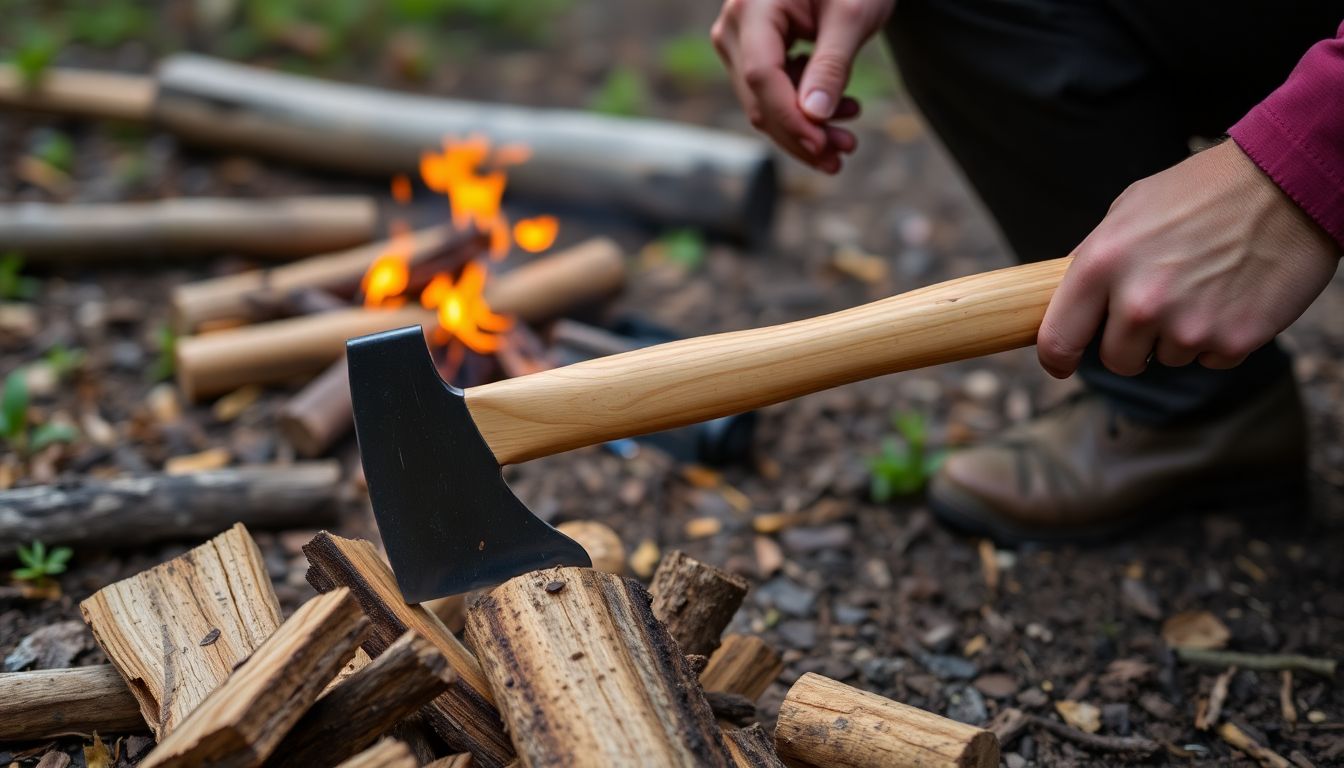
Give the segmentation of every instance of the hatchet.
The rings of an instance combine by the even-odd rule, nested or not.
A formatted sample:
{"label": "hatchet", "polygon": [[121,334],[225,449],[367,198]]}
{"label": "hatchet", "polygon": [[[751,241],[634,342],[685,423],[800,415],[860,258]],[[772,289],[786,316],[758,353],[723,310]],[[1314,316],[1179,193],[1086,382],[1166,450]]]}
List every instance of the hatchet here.
{"label": "hatchet", "polygon": [[1047,305],[1070,260],[1066,258],[1013,267],[949,281],[832,314],[774,326],[677,341],[462,390],[451,387],[439,377],[419,325],[361,337],[346,343],[357,436],[372,504],[386,550],[406,601],[416,602],[496,584],[526,572],[555,565],[591,565],[583,548],[532,514],[509,490],[499,467],[609,440],[656,432],[745,411],[876,376],[994,353],[1033,344]]}

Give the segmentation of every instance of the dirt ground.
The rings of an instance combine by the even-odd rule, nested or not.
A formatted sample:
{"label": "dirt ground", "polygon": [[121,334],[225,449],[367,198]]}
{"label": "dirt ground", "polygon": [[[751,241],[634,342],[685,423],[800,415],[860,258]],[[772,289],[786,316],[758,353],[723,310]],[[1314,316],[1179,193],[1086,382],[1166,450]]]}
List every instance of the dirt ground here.
{"label": "dirt ground", "polygon": [[[1180,663],[1162,637],[1163,622],[1183,611],[1207,611],[1228,629],[1228,649],[1344,659],[1344,348],[1344,279],[1338,279],[1287,336],[1312,419],[1311,505],[1291,516],[1222,510],[1181,515],[1100,545],[999,549],[945,530],[932,520],[918,494],[883,504],[870,500],[868,460],[892,431],[892,413],[924,414],[933,446],[954,448],[975,443],[1060,401],[1073,385],[1048,379],[1029,350],[852,385],[761,411],[753,461],[709,473],[646,447],[630,458],[599,446],[531,462],[506,472],[522,499],[553,522],[593,518],[613,526],[630,550],[647,540],[744,574],[754,586],[733,627],[760,634],[786,652],[787,669],[762,699],[761,718],[769,726],[790,683],[809,670],[967,722],[985,724],[1007,706],[1057,720],[1058,701],[1096,706],[1102,735],[1142,734],[1164,746],[1146,758],[1091,751],[1033,726],[1004,747],[1006,765],[1255,764],[1194,721],[1222,669]],[[643,247],[661,233],[601,211],[564,211],[562,244],[599,232],[614,235],[631,253],[631,283],[609,314],[653,320],[683,336],[769,324],[820,314],[949,278],[1006,265],[1011,257],[951,164],[901,98],[892,78],[877,85],[858,128],[862,147],[843,175],[827,179],[783,160],[784,190],[772,243],[752,249],[711,241],[697,264],[671,264]],[[55,477],[158,469],[170,457],[224,444],[239,464],[294,460],[274,429],[274,416],[290,392],[274,388],[234,421],[219,422],[207,406],[188,407],[183,422],[164,426],[145,416],[153,383],[143,373],[156,358],[170,288],[184,280],[240,269],[248,262],[224,255],[207,260],[147,267],[118,264],[31,271],[40,281],[40,332],[0,343],[0,375],[36,360],[54,345],[85,350],[87,358],[71,379],[34,403],[44,413],[75,413],[89,402],[120,435],[110,450],[81,440],[49,457]],[[481,44],[460,57],[442,56],[422,82],[389,75],[386,53],[329,68],[335,75],[455,96],[547,105],[584,106],[600,93],[616,66],[644,74],[642,113],[747,131],[726,84],[711,80],[687,90],[666,74],[657,52],[662,41],[707,30],[714,7],[660,3],[575,5],[560,13],[546,42]],[[383,195],[386,183],[333,178],[272,162],[200,152],[161,134],[41,116],[2,114],[0,123],[0,199],[98,201],[215,194],[241,196],[361,190]],[[1222,716],[1299,765],[1344,764],[1344,694],[1334,680],[1297,672],[1290,684],[1297,722],[1285,719],[1278,671],[1241,670],[1232,675]],[[78,602],[98,588],[184,551],[192,541],[111,552],[77,548],[57,600],[34,600],[0,590],[0,658],[41,627],[79,618]],[[299,547],[313,531],[256,532],[286,612],[311,595]],[[74,140],[69,189],[64,194],[32,184],[16,168],[54,131]],[[127,43],[113,52],[77,49],[65,58],[146,70],[155,48]],[[352,486],[339,531],[372,536],[367,501]],[[47,745],[0,746],[0,764],[33,765]],[[756,531],[766,513],[791,513],[793,526],[769,534]],[[104,661],[89,637],[72,663]],[[332,453],[354,467],[353,440]],[[78,738],[59,742],[82,765]],[[877,271],[855,272],[841,252]],[[455,41],[472,30],[451,28],[442,39]],[[510,200],[520,211],[537,209],[529,200]]]}

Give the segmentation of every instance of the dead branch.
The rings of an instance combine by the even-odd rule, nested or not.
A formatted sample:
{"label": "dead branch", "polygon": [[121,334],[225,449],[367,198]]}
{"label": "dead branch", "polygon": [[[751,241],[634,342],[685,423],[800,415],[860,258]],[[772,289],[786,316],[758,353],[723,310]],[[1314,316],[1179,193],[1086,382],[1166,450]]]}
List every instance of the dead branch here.
{"label": "dead branch", "polygon": [[0,674],[0,742],[14,740],[35,741],[73,732],[90,733],[97,731],[101,734],[148,731],[136,700],[113,665],[105,665]]}

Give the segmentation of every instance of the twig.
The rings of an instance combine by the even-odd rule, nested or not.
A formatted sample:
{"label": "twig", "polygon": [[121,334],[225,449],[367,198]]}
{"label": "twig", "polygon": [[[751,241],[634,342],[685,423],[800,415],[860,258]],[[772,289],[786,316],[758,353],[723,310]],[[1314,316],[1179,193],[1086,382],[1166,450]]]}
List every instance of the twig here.
{"label": "twig", "polygon": [[1073,742],[1083,747],[1100,751],[1129,753],[1145,755],[1158,751],[1161,747],[1157,742],[1142,736],[1104,736],[1088,733],[1079,729],[1033,714],[1026,715],[1031,725],[1039,727],[1059,737]]}
{"label": "twig", "polygon": [[1319,658],[1293,654],[1259,654],[1186,648],[1175,648],[1176,655],[1183,662],[1200,666],[1221,667],[1236,666],[1251,670],[1264,671],[1296,670],[1309,672],[1328,677],[1334,677],[1338,663],[1332,659]]}
{"label": "twig", "polygon": [[1221,738],[1230,745],[1252,757],[1265,768],[1292,768],[1292,764],[1286,759],[1260,744],[1233,723],[1227,722],[1218,727],[1217,732]]}
{"label": "twig", "polygon": [[1227,696],[1230,682],[1238,667],[1232,666],[1218,676],[1212,688],[1206,705],[1202,706],[1196,717],[1195,727],[1199,730],[1205,731],[1216,725],[1221,715],[1223,705]]}
{"label": "twig", "polygon": [[1283,670],[1281,676],[1280,701],[1282,716],[1290,731],[1295,728],[1298,718],[1298,714],[1293,699],[1293,673],[1289,670]]}

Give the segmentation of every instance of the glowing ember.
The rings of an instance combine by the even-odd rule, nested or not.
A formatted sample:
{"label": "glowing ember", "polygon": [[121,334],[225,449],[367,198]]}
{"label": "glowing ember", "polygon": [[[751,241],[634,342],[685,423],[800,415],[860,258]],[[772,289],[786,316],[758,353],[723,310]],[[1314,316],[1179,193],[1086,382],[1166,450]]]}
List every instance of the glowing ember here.
{"label": "glowing ember", "polygon": [[368,308],[392,308],[402,305],[405,300],[404,294],[409,281],[409,262],[414,246],[410,233],[402,226],[394,226],[394,234],[388,249],[378,256],[366,272],[361,283],[361,291],[364,297],[364,306]]}
{"label": "glowing ember", "polygon": [[403,174],[399,174],[393,177],[391,185],[392,196],[396,202],[403,205],[409,203],[412,197],[412,186],[408,177]]}
{"label": "glowing ember", "polygon": [[514,241],[524,250],[534,254],[543,251],[552,245],[557,237],[559,222],[554,216],[539,216],[534,218],[521,220],[514,225],[513,232]]}
{"label": "glowing ember", "polygon": [[435,310],[440,326],[436,331],[434,341],[441,344],[455,338],[477,353],[488,354],[497,350],[501,342],[500,334],[512,326],[512,318],[494,313],[486,302],[483,291],[487,275],[486,269],[480,262],[471,262],[464,269],[456,282],[446,274],[438,274],[421,294],[421,303],[425,308]]}

